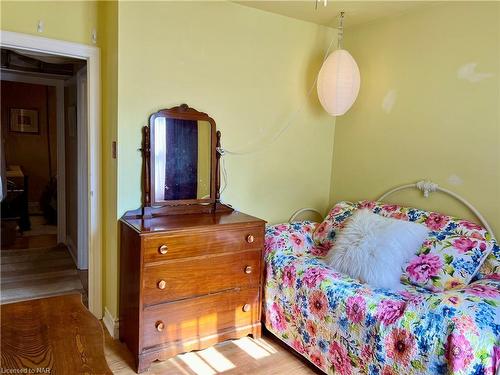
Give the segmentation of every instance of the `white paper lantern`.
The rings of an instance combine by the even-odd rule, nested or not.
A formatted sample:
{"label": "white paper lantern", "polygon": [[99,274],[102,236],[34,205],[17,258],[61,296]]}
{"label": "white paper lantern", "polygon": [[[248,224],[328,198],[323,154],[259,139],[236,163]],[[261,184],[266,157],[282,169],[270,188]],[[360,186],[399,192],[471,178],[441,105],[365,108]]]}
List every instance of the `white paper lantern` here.
{"label": "white paper lantern", "polygon": [[317,86],[318,97],[325,110],[332,116],[339,116],[345,114],[351,107],[355,101],[358,95],[360,87],[360,74],[359,69],[354,59],[348,51],[342,49],[338,49],[329,55],[324,62],[318,75]]}

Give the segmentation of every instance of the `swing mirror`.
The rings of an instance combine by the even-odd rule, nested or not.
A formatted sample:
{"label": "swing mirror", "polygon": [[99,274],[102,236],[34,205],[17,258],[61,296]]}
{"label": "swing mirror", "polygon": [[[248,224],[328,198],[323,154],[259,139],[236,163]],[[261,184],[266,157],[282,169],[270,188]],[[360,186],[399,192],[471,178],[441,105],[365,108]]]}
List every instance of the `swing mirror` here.
{"label": "swing mirror", "polygon": [[149,173],[149,182],[151,202],[151,206],[166,206],[214,203],[216,198],[215,184],[216,166],[216,126],[214,120],[207,115],[184,104],[178,107],[161,110],[150,116],[149,127],[150,148]]}

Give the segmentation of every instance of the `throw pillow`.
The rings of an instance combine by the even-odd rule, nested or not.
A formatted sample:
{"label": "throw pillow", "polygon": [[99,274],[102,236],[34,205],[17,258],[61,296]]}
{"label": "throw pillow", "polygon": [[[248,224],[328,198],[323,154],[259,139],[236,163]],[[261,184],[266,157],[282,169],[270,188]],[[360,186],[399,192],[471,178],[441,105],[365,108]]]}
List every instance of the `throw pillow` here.
{"label": "throw pillow", "polygon": [[393,289],[401,289],[400,281],[403,265],[418,251],[428,234],[428,229],[423,225],[416,223],[383,217],[373,213],[367,209],[362,209],[354,212],[352,216],[346,223],[343,229],[338,232],[333,247],[326,257],[327,262],[338,271],[348,275],[372,286]]}
{"label": "throw pillow", "polygon": [[321,249],[323,254],[325,254],[332,248],[336,234],[336,233],[342,229],[346,221],[357,208],[356,205],[350,202],[340,202],[335,204],[323,221],[316,228],[313,234],[313,239],[316,248]]}

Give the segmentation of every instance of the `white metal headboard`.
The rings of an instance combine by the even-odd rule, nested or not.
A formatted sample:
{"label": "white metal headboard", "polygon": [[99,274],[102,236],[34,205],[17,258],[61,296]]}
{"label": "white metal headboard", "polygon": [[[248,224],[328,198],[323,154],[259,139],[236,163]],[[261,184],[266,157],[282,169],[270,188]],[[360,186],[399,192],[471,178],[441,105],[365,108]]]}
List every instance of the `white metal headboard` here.
{"label": "white metal headboard", "polygon": [[[425,198],[429,197],[430,193],[438,191],[448,194],[462,203],[477,217],[493,238],[495,238],[493,231],[487,221],[475,207],[463,197],[447,189],[441,187],[437,184],[427,180],[423,180],[416,183],[403,185],[394,188],[388,191],[376,200],[381,201],[390,195],[396,192],[407,189],[415,188],[423,192]],[[317,210],[313,208],[302,208],[293,213],[289,220],[290,223],[294,221],[299,214],[309,211],[314,212],[322,216],[322,214]]]}
{"label": "white metal headboard", "polygon": [[288,221],[290,223],[292,223],[297,217],[299,215],[304,212],[308,212],[307,211],[316,213],[317,214],[321,217],[323,217],[323,214],[314,208],[301,208],[294,212]]}
{"label": "white metal headboard", "polygon": [[416,183],[403,185],[402,185],[392,189],[383,194],[377,201],[381,201],[390,195],[398,191],[412,188],[416,188],[422,191],[425,198],[429,196],[431,192],[439,191],[447,194],[451,196],[459,201],[471,210],[491,235],[491,236],[495,238],[494,234],[490,226],[487,221],[475,207],[469,202],[464,198],[457,194],[447,189],[441,187],[437,184],[430,181],[423,180]]}

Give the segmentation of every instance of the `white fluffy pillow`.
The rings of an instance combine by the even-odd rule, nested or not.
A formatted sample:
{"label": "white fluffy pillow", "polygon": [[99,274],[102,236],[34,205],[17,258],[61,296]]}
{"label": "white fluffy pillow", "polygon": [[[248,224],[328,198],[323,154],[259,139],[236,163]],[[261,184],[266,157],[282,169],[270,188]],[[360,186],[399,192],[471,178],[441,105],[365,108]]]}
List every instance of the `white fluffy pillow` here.
{"label": "white fluffy pillow", "polygon": [[327,263],[337,270],[374,287],[397,289],[401,288],[400,278],[402,273],[402,266],[418,251],[428,235],[428,228],[421,224],[380,216],[366,209],[362,209],[355,212],[337,236],[333,246],[326,258]]}

